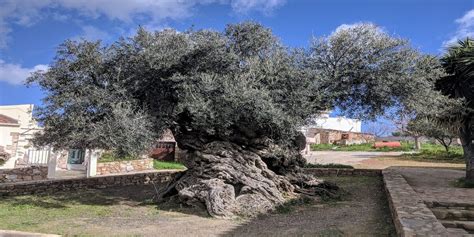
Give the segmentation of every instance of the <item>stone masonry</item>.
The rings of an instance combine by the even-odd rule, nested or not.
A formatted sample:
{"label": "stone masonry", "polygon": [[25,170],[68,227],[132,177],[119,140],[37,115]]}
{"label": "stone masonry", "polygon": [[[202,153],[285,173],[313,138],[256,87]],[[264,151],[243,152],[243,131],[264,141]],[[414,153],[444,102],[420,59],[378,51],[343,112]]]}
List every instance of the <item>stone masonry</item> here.
{"label": "stone masonry", "polygon": [[147,158],[146,159],[117,161],[111,162],[97,163],[97,175],[103,175],[123,173],[136,172],[144,171],[153,169],[153,159]]}
{"label": "stone masonry", "polygon": [[396,230],[398,235],[403,237],[422,236],[456,236],[448,232],[446,228],[439,222],[435,216],[413,189],[405,180],[402,175],[393,170],[383,170],[383,179],[390,207]]}
{"label": "stone masonry", "polygon": [[383,175],[381,170],[371,169],[363,169],[341,168],[304,168],[304,173],[310,174],[316,176],[316,177],[321,176],[366,176],[375,177]]}
{"label": "stone masonry", "polygon": [[26,181],[39,180],[43,180],[47,179],[48,169],[48,167],[38,166],[34,166],[30,167],[21,168],[7,169],[0,169],[0,183],[6,183],[19,182]]}
{"label": "stone masonry", "polygon": [[0,196],[11,196],[33,194],[46,194],[64,191],[74,191],[84,189],[105,188],[115,186],[120,186],[135,185],[156,183],[157,184],[169,181],[176,175],[180,173],[175,171],[151,171],[149,172],[133,173],[129,174],[98,176],[87,178],[72,178],[56,180],[47,180],[31,181],[11,183],[6,183],[0,184]]}

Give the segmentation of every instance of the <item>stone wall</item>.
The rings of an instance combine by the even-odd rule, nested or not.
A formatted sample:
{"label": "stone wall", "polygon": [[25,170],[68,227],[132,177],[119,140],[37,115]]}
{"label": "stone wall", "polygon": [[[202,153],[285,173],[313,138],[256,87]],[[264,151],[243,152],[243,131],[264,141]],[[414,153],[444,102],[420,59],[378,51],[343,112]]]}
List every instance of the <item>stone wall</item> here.
{"label": "stone wall", "polygon": [[315,128],[311,128],[306,132],[307,142],[311,144],[337,144],[346,145],[366,143],[374,142],[375,138],[373,134],[355,132],[334,130],[330,129]]}
{"label": "stone wall", "polygon": [[150,171],[152,172],[147,172],[119,175],[99,176],[88,178],[75,178],[56,180],[47,180],[0,184],[0,196],[9,196],[33,194],[44,194],[53,193],[61,191],[74,191],[84,189],[104,188],[116,186],[138,185],[155,183],[159,184],[171,180],[174,176],[179,174],[179,172],[173,171]]}
{"label": "stone wall", "polygon": [[306,168],[304,169],[303,169],[305,173],[314,175],[315,176],[369,176],[374,177],[383,175],[381,170],[369,169],[355,169],[333,168]]}
{"label": "stone wall", "polygon": [[410,185],[406,181],[404,177],[393,170],[383,170],[383,179],[385,186],[387,196],[393,219],[398,236],[458,236],[449,233],[445,227],[439,222],[435,216],[420,198]]}
{"label": "stone wall", "polygon": [[153,169],[153,159],[149,158],[145,158],[147,159],[130,160],[118,161],[111,162],[97,163],[97,175],[103,175],[123,173],[144,171]]}
{"label": "stone wall", "polygon": [[48,167],[38,166],[33,166],[31,167],[20,168],[8,169],[0,169],[0,183],[9,183],[26,181],[39,180],[43,180],[47,179],[48,169]]}

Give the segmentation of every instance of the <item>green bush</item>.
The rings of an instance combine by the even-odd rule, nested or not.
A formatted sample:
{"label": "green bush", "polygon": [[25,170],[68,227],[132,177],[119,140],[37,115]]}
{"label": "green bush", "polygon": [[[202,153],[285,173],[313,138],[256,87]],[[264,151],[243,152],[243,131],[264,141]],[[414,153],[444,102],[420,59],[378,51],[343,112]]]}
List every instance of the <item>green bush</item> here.
{"label": "green bush", "polygon": [[112,152],[104,152],[98,160],[99,163],[113,162],[116,161],[133,160],[136,160],[141,159],[140,157],[136,156],[128,156],[120,157],[116,155]]}

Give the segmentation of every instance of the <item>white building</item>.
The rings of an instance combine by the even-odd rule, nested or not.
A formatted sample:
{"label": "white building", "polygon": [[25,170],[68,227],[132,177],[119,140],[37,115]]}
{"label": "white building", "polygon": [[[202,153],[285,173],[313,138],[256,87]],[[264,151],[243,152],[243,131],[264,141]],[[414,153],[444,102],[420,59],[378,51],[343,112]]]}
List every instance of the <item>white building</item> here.
{"label": "white building", "polygon": [[30,146],[31,148],[30,139],[32,138],[33,134],[41,130],[41,129],[34,120],[32,113],[34,104],[24,104],[22,105],[8,105],[0,106],[0,145],[6,152],[10,154],[10,159],[4,164],[2,168],[14,168],[15,162],[18,158],[23,158]]}

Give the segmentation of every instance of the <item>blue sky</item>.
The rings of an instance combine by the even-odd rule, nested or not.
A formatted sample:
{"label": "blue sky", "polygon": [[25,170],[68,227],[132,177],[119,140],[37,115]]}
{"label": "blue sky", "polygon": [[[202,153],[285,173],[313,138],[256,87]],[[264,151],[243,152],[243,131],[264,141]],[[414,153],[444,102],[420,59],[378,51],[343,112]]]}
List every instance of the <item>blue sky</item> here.
{"label": "blue sky", "polygon": [[444,46],[460,38],[474,35],[474,0],[249,0],[98,0],[0,0],[0,105],[26,103],[41,104],[42,93],[37,87],[27,88],[21,83],[31,71],[38,69],[46,69],[55,54],[56,47],[67,38],[103,39],[104,43],[113,41],[120,36],[130,36],[139,25],[158,30],[169,27],[184,30],[192,26],[198,29],[207,28],[222,30],[226,24],[249,20],[255,20],[271,28],[278,37],[287,45],[305,48],[312,36],[328,35],[340,25],[361,22],[372,22],[383,27],[388,32],[409,39],[415,47],[426,53],[441,55]]}

